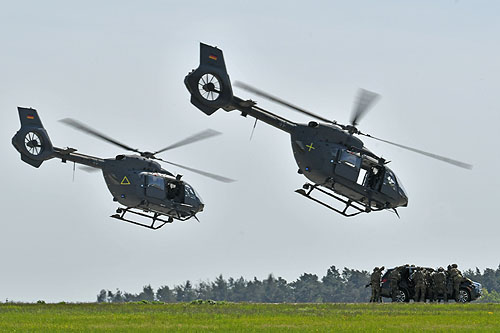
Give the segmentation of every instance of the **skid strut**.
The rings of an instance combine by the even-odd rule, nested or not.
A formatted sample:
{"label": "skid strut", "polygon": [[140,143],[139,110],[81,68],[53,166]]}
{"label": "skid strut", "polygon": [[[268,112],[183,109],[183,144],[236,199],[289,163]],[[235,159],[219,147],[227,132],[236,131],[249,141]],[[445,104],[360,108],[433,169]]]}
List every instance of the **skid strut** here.
{"label": "skid strut", "polygon": [[[385,208],[375,208],[360,202],[344,198],[338,195],[334,194],[328,189],[321,185],[317,184],[311,184],[307,183],[303,185],[303,189],[297,189],[295,192],[300,194],[307,198],[320,204],[346,217],[352,217],[362,213],[368,213],[372,211],[379,211]],[[316,198],[311,196],[311,193],[316,190],[333,198],[338,201],[342,202],[345,206],[343,210],[338,209]],[[356,211],[352,213],[348,212],[349,207]]]}
{"label": "skid strut", "polygon": [[[155,230],[159,229],[167,223],[172,223],[174,218],[170,217],[166,220],[159,217],[163,214],[153,213],[153,215],[149,215],[149,214],[134,210],[131,206],[127,208],[118,208],[116,211],[117,214],[111,215],[110,217],[140,226]],[[138,222],[125,218],[125,213],[129,213],[152,219],[151,225]],[[155,223],[160,222],[157,224]]]}

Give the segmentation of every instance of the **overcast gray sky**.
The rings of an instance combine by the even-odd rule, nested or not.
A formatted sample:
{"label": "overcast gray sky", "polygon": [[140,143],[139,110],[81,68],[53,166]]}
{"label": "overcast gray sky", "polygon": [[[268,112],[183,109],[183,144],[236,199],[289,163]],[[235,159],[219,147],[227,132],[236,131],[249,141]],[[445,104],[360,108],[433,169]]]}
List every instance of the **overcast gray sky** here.
{"label": "overcast gray sky", "polygon": [[[435,266],[457,262],[461,268],[497,267],[500,262],[499,228],[497,214],[500,157],[497,150],[499,113],[498,90],[500,83],[499,3],[495,1],[440,1],[211,1],[17,1],[0,2],[0,151],[3,157],[2,172],[0,252],[0,300],[93,301],[101,288],[139,292],[145,283],[155,287],[212,279],[221,273],[226,277],[265,278],[269,272],[292,281],[305,271],[323,276],[330,265],[363,269],[408,263]],[[292,192],[307,180],[297,173],[288,135],[260,122],[249,142],[253,119],[220,111],[209,118],[191,105],[183,81],[185,74],[198,66],[200,41],[222,48],[231,79],[244,81],[324,116],[347,123],[357,88],[362,87],[382,94],[382,99],[361,122],[361,131],[474,164],[472,172],[367,139],[365,146],[386,158],[409,192],[409,206],[400,210],[401,219],[386,211],[346,219]],[[77,171],[72,182],[72,165],[50,160],[37,170],[22,162],[10,139],[19,128],[17,105],[37,108],[54,145],[76,147],[80,152],[108,158],[124,151],[63,126],[58,119],[74,117],[132,146],[147,150],[158,149],[207,127],[222,131],[224,135],[163,154],[163,158],[237,179],[236,183],[224,184],[171,167],[195,187],[207,204],[199,222],[193,221],[168,225],[155,232],[109,219],[116,207],[101,175]],[[256,99],[260,105],[299,123],[311,120],[235,88],[238,97]]]}

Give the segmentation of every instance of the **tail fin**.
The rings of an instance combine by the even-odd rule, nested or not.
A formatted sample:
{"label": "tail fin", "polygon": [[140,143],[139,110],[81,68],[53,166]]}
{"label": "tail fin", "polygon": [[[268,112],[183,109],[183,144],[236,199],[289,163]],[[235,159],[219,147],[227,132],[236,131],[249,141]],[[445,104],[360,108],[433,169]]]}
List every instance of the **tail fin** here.
{"label": "tail fin", "polygon": [[43,161],[52,158],[54,153],[53,147],[47,132],[44,128],[36,110],[29,108],[18,107],[21,126],[20,130],[15,135],[12,139],[12,143],[16,149],[21,155],[21,160],[37,168],[41,165]]}
{"label": "tail fin", "polygon": [[230,108],[233,98],[231,83],[225,64],[222,50],[215,47],[200,43],[200,64],[198,68],[190,73],[186,76],[184,82],[191,95],[191,103],[206,114],[210,115],[220,108]]}

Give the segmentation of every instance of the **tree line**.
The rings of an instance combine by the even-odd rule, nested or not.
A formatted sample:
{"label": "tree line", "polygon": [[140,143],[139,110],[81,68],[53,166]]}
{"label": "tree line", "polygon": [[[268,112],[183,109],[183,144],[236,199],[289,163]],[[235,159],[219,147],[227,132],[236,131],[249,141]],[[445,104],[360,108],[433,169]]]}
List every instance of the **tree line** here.
{"label": "tree line", "polygon": [[[150,285],[144,286],[142,292],[135,294],[119,290],[113,291],[103,289],[97,296],[97,302],[108,302],[112,303],[146,301],[151,302],[157,301],[166,303],[185,302],[190,302],[198,299],[220,301],[241,302],[276,303],[290,302],[295,303],[320,303],[324,302],[345,303],[354,303],[367,302],[370,298],[370,288],[365,287],[370,281],[370,271],[345,268],[341,271],[332,265],[323,277],[319,278],[316,274],[303,273],[297,280],[289,282],[281,277],[276,278],[271,273],[266,279],[260,280],[255,277],[253,280],[247,280],[242,277],[236,279],[232,278],[226,280],[221,274],[212,282],[201,282],[195,285],[188,280],[183,284],[170,287],[165,285],[160,287],[155,291]],[[500,302],[500,265],[496,270],[488,268],[482,272],[478,269],[464,271],[462,275],[482,284],[484,296],[478,302]]]}

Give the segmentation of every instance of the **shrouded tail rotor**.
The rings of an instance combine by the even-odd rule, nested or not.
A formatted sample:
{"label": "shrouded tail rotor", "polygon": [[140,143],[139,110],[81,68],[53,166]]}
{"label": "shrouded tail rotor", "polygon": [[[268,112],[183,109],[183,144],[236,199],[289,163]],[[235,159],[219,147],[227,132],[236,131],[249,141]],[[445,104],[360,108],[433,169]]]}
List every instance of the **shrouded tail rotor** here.
{"label": "shrouded tail rotor", "polygon": [[191,103],[206,114],[209,115],[213,114],[217,109],[221,108],[230,107],[233,97],[232,89],[230,79],[226,69],[222,50],[215,47],[200,43],[200,66],[186,76],[184,82],[191,95]]}
{"label": "shrouded tail rotor", "polygon": [[12,143],[16,149],[21,155],[21,160],[37,168],[43,163],[43,161],[53,157],[54,151],[53,147],[47,132],[43,126],[36,110],[30,108],[18,107],[18,111],[20,119],[21,127],[12,139]]}

